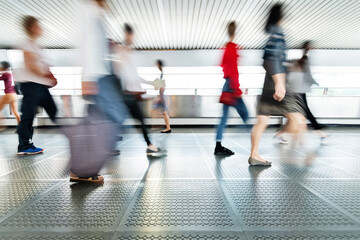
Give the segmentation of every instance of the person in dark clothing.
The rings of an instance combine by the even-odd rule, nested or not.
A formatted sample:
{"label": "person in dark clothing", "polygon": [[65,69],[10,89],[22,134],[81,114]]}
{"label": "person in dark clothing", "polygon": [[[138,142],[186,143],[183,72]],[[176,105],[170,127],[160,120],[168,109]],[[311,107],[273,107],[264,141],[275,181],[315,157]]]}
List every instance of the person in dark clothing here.
{"label": "person in dark clothing", "polygon": [[140,77],[137,73],[136,62],[134,58],[132,46],[134,39],[134,33],[133,28],[129,25],[125,23],[125,46],[119,46],[118,49],[119,52],[118,57],[120,58],[119,73],[121,80],[122,87],[123,91],[123,96],[124,102],[127,107],[129,112],[133,118],[140,121],[142,133],[147,145],[146,154],[149,156],[160,156],[165,153],[158,147],[152,143],[148,135],[147,127],[146,127],[142,110],[140,106],[140,102],[145,91],[142,89],[141,84],[142,83],[153,85],[153,81],[146,81]]}
{"label": "person in dark clothing", "polygon": [[32,125],[36,112],[38,106],[43,107],[52,121],[55,121],[57,110],[55,103],[49,91],[49,87],[53,87],[57,84],[57,80],[52,74],[39,46],[35,41],[42,36],[42,28],[38,20],[32,16],[26,16],[23,20],[23,27],[28,37],[22,47],[24,55],[24,67],[21,71],[21,74],[15,78],[16,81],[21,82],[20,87],[23,97],[21,108],[21,120],[17,130],[19,136],[18,155],[39,154],[45,149],[35,147],[32,141],[33,131]]}

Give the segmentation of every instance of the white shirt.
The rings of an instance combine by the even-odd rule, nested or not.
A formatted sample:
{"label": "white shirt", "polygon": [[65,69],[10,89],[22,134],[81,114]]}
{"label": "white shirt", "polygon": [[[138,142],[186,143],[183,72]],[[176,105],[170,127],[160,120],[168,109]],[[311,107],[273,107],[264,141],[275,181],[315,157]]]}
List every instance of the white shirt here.
{"label": "white shirt", "polygon": [[141,85],[141,83],[145,83],[150,84],[138,75],[137,71],[137,67],[135,58],[133,50],[127,49],[124,46],[119,53],[120,62],[119,73],[123,88],[125,91],[134,92],[142,92],[144,91]]}
{"label": "white shirt", "polygon": [[[32,53],[35,57],[34,62],[31,64],[35,64],[37,67],[44,75],[50,71],[49,68],[49,62],[48,60],[41,50],[41,49],[37,43],[30,39],[28,39],[21,45],[20,49],[26,52]],[[35,74],[26,68],[24,60],[23,59],[23,64],[20,65],[20,67],[14,70],[14,80],[17,82],[33,82],[45,85],[51,85],[51,81],[48,79]]]}
{"label": "white shirt", "polygon": [[[110,71],[106,66],[104,62],[107,57],[107,52],[105,48],[108,43],[104,28],[103,16],[104,14],[102,9],[92,0],[87,0],[83,2],[81,10],[82,20],[81,29],[79,30],[82,34],[81,38],[80,47],[81,51],[79,56],[80,64],[83,68],[83,74],[82,81],[97,81],[101,76],[109,75]],[[102,24],[103,28],[101,28],[100,23]]]}

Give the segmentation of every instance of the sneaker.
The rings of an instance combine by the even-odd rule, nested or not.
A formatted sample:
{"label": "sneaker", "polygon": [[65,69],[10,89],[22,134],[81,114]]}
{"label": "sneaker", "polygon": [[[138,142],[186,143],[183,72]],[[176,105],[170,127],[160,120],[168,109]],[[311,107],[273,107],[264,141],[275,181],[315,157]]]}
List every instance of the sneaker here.
{"label": "sneaker", "polygon": [[229,149],[225,147],[221,147],[219,148],[215,148],[214,152],[214,156],[215,155],[230,156],[235,154],[234,152]]}
{"label": "sneaker", "polygon": [[284,138],[280,136],[275,136],[272,138],[276,141],[278,142],[276,143],[283,144],[288,144],[288,140],[287,140]]}
{"label": "sneaker", "polygon": [[31,147],[28,149],[27,149],[20,151],[17,152],[17,155],[33,155],[42,153],[45,150],[41,148],[37,148],[34,146],[32,147]]}

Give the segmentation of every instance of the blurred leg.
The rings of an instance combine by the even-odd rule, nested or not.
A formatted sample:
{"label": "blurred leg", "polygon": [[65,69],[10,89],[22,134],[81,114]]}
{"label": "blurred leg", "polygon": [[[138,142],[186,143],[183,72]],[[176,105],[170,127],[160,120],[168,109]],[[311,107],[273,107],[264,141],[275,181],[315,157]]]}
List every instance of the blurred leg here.
{"label": "blurred leg", "polygon": [[21,108],[21,112],[22,112],[20,124],[18,126],[19,143],[18,147],[18,151],[25,150],[33,146],[32,140],[33,130],[32,124],[36,113],[37,102],[38,104],[37,92],[38,90],[36,85],[32,83],[24,83],[20,86],[23,93],[23,96]]}
{"label": "blurred leg", "polygon": [[227,105],[223,104],[223,114],[219,125],[217,129],[216,140],[217,142],[221,142],[221,141],[223,137],[223,133],[224,129],[226,126],[228,115],[229,109],[229,105]]}
{"label": "blurred leg", "polygon": [[234,106],[240,116],[243,120],[245,124],[246,124],[246,123],[248,119],[248,112],[245,104],[242,98],[238,98],[235,106]]}
{"label": "blurred leg", "polygon": [[166,131],[167,131],[171,129],[170,124],[170,119],[169,115],[167,111],[165,111],[163,112],[163,116],[166,126],[165,132]]}
{"label": "blurred leg", "polygon": [[263,133],[267,127],[268,125],[269,116],[262,115],[258,115],[256,124],[253,127],[251,137],[251,152],[250,157],[254,158],[260,161],[265,161],[260,157],[259,150],[259,144]]}
{"label": "blurred leg", "polygon": [[308,119],[311,123],[313,127],[315,130],[319,130],[323,128],[323,126],[322,126],[318,123],[316,119],[313,115],[308,106],[307,100],[306,98],[306,94],[301,94],[301,97],[303,101],[304,105],[304,109]]}
{"label": "blurred leg", "polygon": [[[5,106],[7,101],[6,99],[6,95],[5,94],[2,98],[1,96],[0,103],[0,120],[2,125],[3,121],[2,119],[3,119],[2,111],[1,113],[2,110]],[[6,126],[2,126],[4,127],[0,127],[1,128],[0,130],[2,131],[6,129]]]}
{"label": "blurred leg", "polygon": [[14,102],[10,103],[10,106],[11,110],[15,117],[17,121],[17,124],[21,123],[20,122],[20,116],[18,110],[18,104],[16,99]]}
{"label": "blurred leg", "polygon": [[49,116],[52,121],[55,122],[56,118],[57,108],[53,99],[48,89],[46,88],[47,89],[43,89],[43,93],[42,100],[40,105],[42,106]]}
{"label": "blurred leg", "polygon": [[302,136],[305,132],[307,128],[306,124],[306,120],[305,116],[300,113],[295,112],[293,113],[288,113],[285,115],[288,119],[288,121],[286,131],[292,134],[293,134],[293,139],[294,143],[295,143],[302,140]]}
{"label": "blurred leg", "polygon": [[132,96],[125,96],[125,102],[129,110],[129,111],[133,118],[139,120],[141,124],[141,127],[144,138],[148,146],[151,145],[151,142],[148,136],[147,128],[146,128],[142,111],[141,110],[138,101]]}

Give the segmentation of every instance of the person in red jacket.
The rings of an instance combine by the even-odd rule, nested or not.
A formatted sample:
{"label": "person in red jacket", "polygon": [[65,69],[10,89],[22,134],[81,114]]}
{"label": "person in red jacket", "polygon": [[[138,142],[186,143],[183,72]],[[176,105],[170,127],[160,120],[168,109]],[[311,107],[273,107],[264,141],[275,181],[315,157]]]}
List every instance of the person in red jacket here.
{"label": "person in red jacket", "polygon": [[221,143],[224,129],[226,126],[227,119],[230,106],[234,107],[237,111],[243,120],[245,124],[248,118],[248,112],[242,98],[242,92],[240,89],[238,67],[238,51],[239,47],[233,41],[235,37],[236,27],[236,22],[230,22],[228,26],[228,31],[229,41],[225,46],[223,58],[221,64],[222,69],[223,67],[224,77],[225,81],[220,99],[220,102],[223,103],[223,114],[219,125],[217,129],[216,140],[216,146],[214,152],[215,155],[232,155],[235,153],[227,148],[222,146]]}

